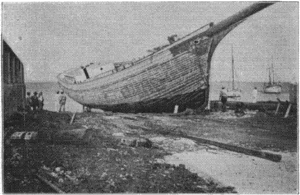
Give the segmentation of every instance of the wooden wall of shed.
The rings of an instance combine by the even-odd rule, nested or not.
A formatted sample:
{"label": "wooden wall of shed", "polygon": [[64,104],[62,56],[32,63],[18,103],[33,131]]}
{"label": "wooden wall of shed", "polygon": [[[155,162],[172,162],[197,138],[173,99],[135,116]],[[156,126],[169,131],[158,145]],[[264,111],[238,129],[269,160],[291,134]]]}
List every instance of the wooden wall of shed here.
{"label": "wooden wall of shed", "polygon": [[23,64],[18,57],[11,48],[6,42],[6,41],[2,39],[2,91],[3,89],[2,96],[3,107],[4,119],[5,119],[11,116],[15,112],[24,108],[25,100],[25,95],[26,89],[24,81],[24,69]]}

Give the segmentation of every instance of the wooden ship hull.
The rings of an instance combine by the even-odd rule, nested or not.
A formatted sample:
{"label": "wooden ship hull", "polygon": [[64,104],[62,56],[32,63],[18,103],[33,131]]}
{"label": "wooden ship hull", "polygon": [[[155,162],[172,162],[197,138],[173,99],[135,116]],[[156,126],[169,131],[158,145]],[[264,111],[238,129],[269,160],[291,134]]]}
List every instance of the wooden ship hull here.
{"label": "wooden ship hull", "polygon": [[[119,112],[173,112],[175,105],[179,106],[179,112],[188,108],[195,109],[204,109],[208,103],[210,69],[212,56],[219,42],[233,29],[251,15],[271,5],[273,3],[256,3],[251,6],[226,19],[215,25],[209,24],[206,29],[201,28],[162,49],[151,54],[139,60],[128,62],[113,64],[113,68],[92,77],[89,76],[85,67],[69,70],[58,75],[58,82],[60,86],[66,94],[77,102],[89,108],[99,108],[103,110]],[[86,79],[76,79],[76,78],[87,76]],[[98,66],[101,70],[104,68]]]}

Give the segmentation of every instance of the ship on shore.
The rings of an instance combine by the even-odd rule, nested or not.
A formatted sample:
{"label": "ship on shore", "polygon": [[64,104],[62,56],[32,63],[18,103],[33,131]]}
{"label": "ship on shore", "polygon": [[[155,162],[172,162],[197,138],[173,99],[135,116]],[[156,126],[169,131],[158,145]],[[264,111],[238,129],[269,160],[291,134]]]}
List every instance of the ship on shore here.
{"label": "ship on shore", "polygon": [[269,82],[265,84],[264,89],[264,93],[273,94],[280,94],[282,90],[282,86],[279,82],[275,82],[274,76],[275,78],[274,69],[273,61],[270,68],[268,68],[269,72]]}
{"label": "ship on shore", "polygon": [[203,109],[208,105],[209,87],[209,81],[212,57],[215,50],[220,41],[232,30],[250,16],[273,4],[269,2],[256,3],[248,7],[217,24],[210,23],[181,38],[176,40],[174,36],[168,37],[170,44],[162,47],[155,48],[151,54],[138,60],[106,64],[90,64],[66,71],[57,76],[59,86],[64,90],[66,94],[77,102],[89,108],[99,108],[103,110],[119,112],[172,112],[175,106],[180,106],[178,111],[182,111],[188,108],[195,109]]}
{"label": "ship on shore", "polygon": [[231,47],[232,58],[231,61],[232,62],[231,65],[232,70],[231,74],[232,78],[232,89],[227,91],[227,94],[228,98],[236,99],[240,99],[241,97],[241,90],[237,88],[236,89],[235,82],[235,75],[234,60],[233,51],[233,47]]}

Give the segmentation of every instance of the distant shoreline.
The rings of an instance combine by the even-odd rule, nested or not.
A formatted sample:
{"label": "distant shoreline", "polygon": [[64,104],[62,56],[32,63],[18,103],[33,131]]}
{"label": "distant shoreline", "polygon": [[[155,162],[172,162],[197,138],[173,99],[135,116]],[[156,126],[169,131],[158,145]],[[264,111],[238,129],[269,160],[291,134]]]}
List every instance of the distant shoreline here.
{"label": "distant shoreline", "polygon": [[[25,81],[25,84],[36,83],[55,83],[58,81]],[[238,83],[268,83],[268,81],[237,81],[239,82],[235,82]],[[295,82],[286,81],[282,82],[279,83],[283,84],[298,84],[298,82]],[[233,81],[213,81],[210,83],[230,83]]]}

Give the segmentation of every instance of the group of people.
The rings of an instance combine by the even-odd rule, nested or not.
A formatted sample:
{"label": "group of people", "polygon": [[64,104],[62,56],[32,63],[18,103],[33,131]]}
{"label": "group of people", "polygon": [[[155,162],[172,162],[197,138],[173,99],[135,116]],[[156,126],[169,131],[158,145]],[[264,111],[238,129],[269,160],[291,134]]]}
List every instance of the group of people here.
{"label": "group of people", "polygon": [[26,103],[25,108],[27,112],[41,110],[43,110],[44,103],[44,99],[43,94],[42,92],[34,92],[32,96],[31,93],[32,92],[27,92],[26,99]]}
{"label": "group of people", "polygon": [[65,107],[67,98],[65,94],[64,95],[64,91],[58,91],[56,92],[55,103],[55,110],[58,112],[65,112]]}
{"label": "group of people", "polygon": [[[44,100],[43,93],[41,92],[34,92],[32,96],[31,93],[32,92],[27,92],[26,99],[26,103],[25,108],[27,112],[34,111],[43,110],[44,104]],[[65,107],[67,98],[63,91],[58,91],[56,92],[55,103],[55,111],[60,112],[65,112]]]}
{"label": "group of people", "polygon": [[[226,87],[222,87],[222,91],[221,89],[219,99],[222,103],[222,111],[225,112],[226,112],[226,105],[228,97],[227,93],[228,91],[224,88]],[[257,87],[254,87],[253,91],[252,92],[252,103],[256,103],[257,102],[257,98],[258,94]]]}

